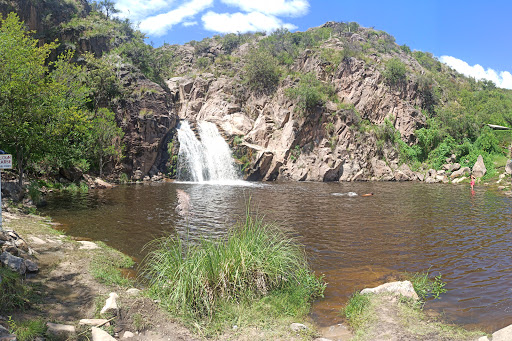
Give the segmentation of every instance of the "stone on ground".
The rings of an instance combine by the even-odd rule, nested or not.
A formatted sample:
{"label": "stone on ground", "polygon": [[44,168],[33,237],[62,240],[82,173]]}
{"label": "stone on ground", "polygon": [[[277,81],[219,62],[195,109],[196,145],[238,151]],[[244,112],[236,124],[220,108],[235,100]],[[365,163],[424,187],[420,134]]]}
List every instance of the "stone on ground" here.
{"label": "stone on ground", "polygon": [[126,291],[130,296],[137,296],[139,295],[141,291],[139,289],[135,288],[131,288]]}
{"label": "stone on ground", "polygon": [[392,293],[399,294],[403,296],[412,298],[416,300],[419,298],[413,287],[412,283],[409,281],[398,281],[396,282],[392,282],[383,284],[374,288],[366,288],[361,291],[361,294],[368,294],[372,293],[374,294],[385,293],[387,292]]}
{"label": "stone on ground", "polygon": [[9,333],[9,332],[7,329],[0,325],[0,341],[16,341],[16,336]]}
{"label": "stone on ground", "polygon": [[89,241],[77,241],[82,245],[78,248],[80,249],[91,250],[95,249],[99,249],[100,248],[96,243]]}
{"label": "stone on ground", "polygon": [[297,323],[293,323],[290,325],[290,329],[295,332],[298,332],[303,330],[307,330],[307,326],[303,325],[305,324]]}
{"label": "stone on ground", "polygon": [[117,340],[105,331],[101,329],[96,327],[92,327],[91,329],[92,333],[92,341],[115,341]]}
{"label": "stone on ground", "polygon": [[497,331],[492,334],[492,341],[508,341],[512,340],[512,325],[510,325]]}
{"label": "stone on ground", "polygon": [[22,275],[26,273],[26,267],[24,259],[19,257],[14,256],[7,252],[3,252],[0,256],[0,261],[3,265],[8,267],[13,271],[18,273]]}
{"label": "stone on ground", "polygon": [[48,329],[47,328],[47,333],[57,336],[63,337],[72,338],[76,332],[75,327],[71,325],[57,324],[49,322],[47,322],[46,325]]}
{"label": "stone on ground", "polygon": [[108,313],[116,315],[118,314],[118,306],[116,300],[119,296],[115,293],[114,292],[110,293],[105,305],[100,312],[101,315]]}
{"label": "stone on ground", "polygon": [[81,325],[86,325],[98,327],[99,325],[104,326],[102,325],[107,326],[111,325],[109,324],[107,319],[81,319],[79,323]]}
{"label": "stone on ground", "polygon": [[134,333],[133,333],[129,331],[125,331],[122,338],[124,339],[131,338],[135,336]]}

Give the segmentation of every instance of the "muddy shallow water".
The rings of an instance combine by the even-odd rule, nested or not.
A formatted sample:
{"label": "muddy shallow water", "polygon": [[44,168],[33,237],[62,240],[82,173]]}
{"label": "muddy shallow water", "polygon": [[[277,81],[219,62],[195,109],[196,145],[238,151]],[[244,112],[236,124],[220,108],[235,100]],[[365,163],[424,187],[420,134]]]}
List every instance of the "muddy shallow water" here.
{"label": "muddy shallow water", "polygon": [[[328,285],[325,298],[315,303],[312,316],[319,325],[331,325],[341,321],[338,312],[353,291],[395,279],[401,271],[430,271],[434,274],[442,273],[448,291],[441,300],[429,301],[426,307],[444,314],[449,321],[491,332],[512,323],[512,199],[479,185],[473,195],[467,185],[452,185],[412,183],[257,183],[250,186],[229,186],[182,183],[168,183],[120,186],[111,190],[99,190],[84,194],[61,194],[50,197],[44,212],[54,218],[69,235],[103,241],[139,260],[145,255],[142,247],[150,240],[176,230],[183,235],[188,232],[191,236],[220,236],[243,215],[250,199],[252,209],[265,216],[266,221],[279,223],[305,245],[310,263],[316,272],[324,275]],[[174,210],[177,204],[176,189],[182,189],[191,196],[191,218],[183,219]],[[358,196],[339,195],[354,191]],[[374,196],[364,197],[360,194],[374,192]]]}

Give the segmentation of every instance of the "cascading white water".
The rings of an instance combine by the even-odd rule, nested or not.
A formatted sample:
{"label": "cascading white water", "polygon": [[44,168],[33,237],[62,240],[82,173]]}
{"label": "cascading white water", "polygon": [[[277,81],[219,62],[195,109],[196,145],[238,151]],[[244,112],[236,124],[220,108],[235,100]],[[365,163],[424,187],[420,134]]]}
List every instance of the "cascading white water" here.
{"label": "cascading white water", "polygon": [[199,141],[187,121],[181,121],[178,130],[178,137],[180,144],[180,149],[178,157],[178,169],[177,176],[178,180],[186,181],[201,182],[209,181],[218,182],[240,180],[240,177],[235,166],[229,146],[220,134],[215,124],[206,121],[198,122],[198,131],[200,139]]}

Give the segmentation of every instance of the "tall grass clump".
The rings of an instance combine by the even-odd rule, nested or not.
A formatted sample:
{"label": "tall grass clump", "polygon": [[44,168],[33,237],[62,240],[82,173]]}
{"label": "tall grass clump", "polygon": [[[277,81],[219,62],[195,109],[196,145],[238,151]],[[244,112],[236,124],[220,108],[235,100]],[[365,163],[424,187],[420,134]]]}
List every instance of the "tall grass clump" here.
{"label": "tall grass clump", "polygon": [[158,239],[148,246],[153,248],[143,263],[143,275],[149,279],[149,292],[152,297],[159,300],[167,310],[196,326],[222,325],[222,320],[230,320],[236,315],[238,325],[243,324],[243,316],[254,318],[254,314],[239,309],[263,309],[271,314],[279,315],[296,316],[307,313],[311,299],[323,295],[325,284],[313,274],[308,265],[303,249],[294,240],[272,225],[266,224],[259,218],[253,218],[248,214],[245,220],[230,230],[225,238],[221,240],[202,239],[198,242],[187,244],[176,235]]}

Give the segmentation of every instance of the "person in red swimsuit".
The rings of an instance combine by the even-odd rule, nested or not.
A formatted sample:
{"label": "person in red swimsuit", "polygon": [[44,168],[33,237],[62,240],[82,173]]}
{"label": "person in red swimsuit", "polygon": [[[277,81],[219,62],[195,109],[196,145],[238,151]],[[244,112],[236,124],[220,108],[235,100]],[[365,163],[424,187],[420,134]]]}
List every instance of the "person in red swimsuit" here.
{"label": "person in red swimsuit", "polygon": [[471,181],[470,179],[470,182],[471,190],[475,189],[474,188],[475,182],[475,178],[473,174],[470,176]]}

